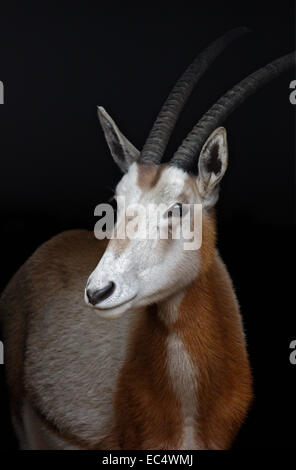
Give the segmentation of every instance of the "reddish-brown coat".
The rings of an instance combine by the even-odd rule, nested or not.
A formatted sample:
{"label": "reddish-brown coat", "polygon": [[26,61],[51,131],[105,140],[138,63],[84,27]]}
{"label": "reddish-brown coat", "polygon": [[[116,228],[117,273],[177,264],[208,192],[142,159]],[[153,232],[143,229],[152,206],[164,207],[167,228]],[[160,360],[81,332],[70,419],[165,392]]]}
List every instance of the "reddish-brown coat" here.
{"label": "reddish-brown coat", "polygon": [[197,398],[197,415],[196,438],[198,447],[208,449],[226,449],[230,447],[237,432],[244,419],[252,397],[252,380],[239,312],[229,276],[215,249],[215,220],[213,215],[204,217],[202,255],[202,271],[199,277],[189,288],[181,304],[177,321],[168,326],[164,324],[158,315],[156,306],[150,307],[141,319],[131,337],[129,350],[119,378],[114,403],[116,415],[116,426],[114,438],[118,448],[127,449],[175,449],[181,444],[182,434],[182,420],[181,405],[174,393],[167,369],[167,342],[168,334],[174,331],[182,338],[184,346],[197,370],[198,381]]}

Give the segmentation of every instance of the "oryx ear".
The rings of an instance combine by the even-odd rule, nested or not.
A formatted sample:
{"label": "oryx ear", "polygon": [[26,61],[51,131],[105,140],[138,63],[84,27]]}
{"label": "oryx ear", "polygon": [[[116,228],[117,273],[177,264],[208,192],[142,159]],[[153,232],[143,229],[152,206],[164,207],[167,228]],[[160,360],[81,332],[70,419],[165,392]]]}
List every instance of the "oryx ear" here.
{"label": "oryx ear", "polygon": [[98,107],[98,116],[107,142],[114,160],[122,171],[126,172],[131,164],[139,159],[140,153],[126,137],[122,134],[113,120],[106,111],[103,107]]}
{"label": "oryx ear", "polygon": [[198,166],[199,174],[198,172],[197,183],[199,193],[202,198],[203,203],[205,207],[212,207],[216,202],[218,198],[219,187],[219,183],[223,176],[227,168],[228,156],[227,139],[225,127],[220,127],[213,131],[212,133],[204,144],[200,154]]}

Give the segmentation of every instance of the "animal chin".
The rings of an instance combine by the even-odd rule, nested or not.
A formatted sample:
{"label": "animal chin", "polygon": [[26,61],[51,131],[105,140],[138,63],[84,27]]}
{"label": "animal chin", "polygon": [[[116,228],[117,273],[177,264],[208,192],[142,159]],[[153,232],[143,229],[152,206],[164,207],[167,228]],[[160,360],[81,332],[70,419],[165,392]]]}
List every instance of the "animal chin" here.
{"label": "animal chin", "polygon": [[113,319],[118,318],[121,316],[128,310],[132,307],[134,299],[136,298],[137,294],[134,294],[134,295],[115,304],[101,305],[100,304],[92,307],[96,310],[96,312],[100,318]]}

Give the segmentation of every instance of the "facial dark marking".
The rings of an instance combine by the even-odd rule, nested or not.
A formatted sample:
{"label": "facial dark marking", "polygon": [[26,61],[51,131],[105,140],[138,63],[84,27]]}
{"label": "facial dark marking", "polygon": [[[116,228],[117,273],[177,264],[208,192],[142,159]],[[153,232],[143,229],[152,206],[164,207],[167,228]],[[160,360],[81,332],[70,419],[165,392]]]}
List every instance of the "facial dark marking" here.
{"label": "facial dark marking", "polygon": [[143,189],[147,189],[151,188],[155,186],[159,180],[162,173],[166,166],[165,164],[156,165],[146,164],[141,164],[138,168],[138,185]]}
{"label": "facial dark marking", "polygon": [[219,157],[219,147],[218,143],[214,143],[210,150],[210,154],[209,158],[206,163],[207,171],[210,173],[215,173],[216,175],[221,171],[222,163]]}

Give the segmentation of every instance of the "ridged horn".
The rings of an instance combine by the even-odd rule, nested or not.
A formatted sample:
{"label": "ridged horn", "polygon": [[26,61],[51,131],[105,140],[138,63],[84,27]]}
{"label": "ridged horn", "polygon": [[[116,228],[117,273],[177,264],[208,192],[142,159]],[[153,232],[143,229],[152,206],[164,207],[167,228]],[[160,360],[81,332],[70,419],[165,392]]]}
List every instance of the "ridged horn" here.
{"label": "ridged horn", "polygon": [[183,141],[171,160],[171,164],[186,170],[190,170],[195,160],[199,155],[204,143],[213,130],[221,125],[225,120],[244,100],[266,84],[277,77],[295,64],[296,60],[296,56],[295,51],[277,59],[249,75],[222,96],[203,116]]}
{"label": "ridged horn", "polygon": [[209,45],[206,49],[199,53],[193,62],[189,66],[177,82],[162,107],[149,134],[141,153],[141,162],[159,163],[164,153],[166,147],[179,115],[196,84],[217,56],[235,39],[251,31],[245,27],[239,27],[229,31]]}

